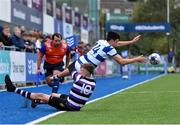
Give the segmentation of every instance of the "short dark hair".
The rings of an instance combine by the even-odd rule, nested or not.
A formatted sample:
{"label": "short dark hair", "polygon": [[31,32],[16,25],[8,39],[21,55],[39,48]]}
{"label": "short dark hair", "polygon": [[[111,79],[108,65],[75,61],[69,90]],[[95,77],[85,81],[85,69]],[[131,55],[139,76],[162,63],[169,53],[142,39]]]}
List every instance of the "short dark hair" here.
{"label": "short dark hair", "polygon": [[91,74],[95,73],[94,72],[95,67],[91,64],[87,63],[83,64],[80,66],[85,69]]}
{"label": "short dark hair", "polygon": [[53,41],[55,36],[59,38],[61,38],[62,41],[62,35],[59,33],[54,33],[52,36]]}
{"label": "short dark hair", "polygon": [[108,32],[107,37],[106,41],[107,39],[107,41],[120,39],[120,37],[118,33],[111,31],[109,32]]}

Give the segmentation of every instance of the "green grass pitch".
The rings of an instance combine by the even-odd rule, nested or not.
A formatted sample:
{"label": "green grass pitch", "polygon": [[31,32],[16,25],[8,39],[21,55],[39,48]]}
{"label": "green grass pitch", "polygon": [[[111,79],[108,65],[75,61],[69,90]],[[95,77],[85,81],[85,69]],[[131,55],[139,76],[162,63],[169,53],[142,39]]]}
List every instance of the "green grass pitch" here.
{"label": "green grass pitch", "polygon": [[39,124],[180,124],[180,74],[171,74],[159,78],[149,82],[135,87],[104,99],[85,105],[81,111],[77,112],[66,112],[46,120]]}

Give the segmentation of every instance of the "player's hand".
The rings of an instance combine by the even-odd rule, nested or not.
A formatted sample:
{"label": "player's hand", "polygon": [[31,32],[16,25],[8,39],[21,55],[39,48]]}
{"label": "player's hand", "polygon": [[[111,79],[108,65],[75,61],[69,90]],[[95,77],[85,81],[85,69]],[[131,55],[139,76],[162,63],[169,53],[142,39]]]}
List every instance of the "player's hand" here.
{"label": "player's hand", "polygon": [[47,82],[50,83],[54,80],[57,79],[59,79],[58,75],[52,75],[54,76],[51,75],[47,77],[46,78]]}
{"label": "player's hand", "polygon": [[143,55],[136,57],[136,61],[140,63],[145,63],[147,61],[147,57],[146,59]]}
{"label": "player's hand", "polygon": [[137,35],[139,36],[134,37],[132,41],[132,44],[138,42],[141,36],[142,35]]}
{"label": "player's hand", "polygon": [[48,77],[47,75],[46,80],[49,85],[52,81],[53,80],[51,75],[49,76]]}
{"label": "player's hand", "polygon": [[58,75],[54,75],[49,78],[52,80],[59,79]]}

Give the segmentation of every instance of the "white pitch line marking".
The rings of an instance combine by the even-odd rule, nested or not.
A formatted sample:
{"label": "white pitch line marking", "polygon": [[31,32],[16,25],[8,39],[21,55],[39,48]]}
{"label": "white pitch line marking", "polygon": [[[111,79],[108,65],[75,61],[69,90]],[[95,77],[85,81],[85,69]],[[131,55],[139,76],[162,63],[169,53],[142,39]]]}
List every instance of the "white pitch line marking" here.
{"label": "white pitch line marking", "polygon": [[[146,80],[142,82],[140,82],[131,86],[128,87],[112,93],[102,97],[97,98],[93,100],[87,102],[87,104],[89,104],[102,99],[106,98],[121,92],[134,87],[138,85],[140,85],[153,80],[159,78],[166,75],[163,75],[165,74],[161,75],[160,75],[156,77]],[[53,113],[46,116],[42,117],[38,119],[25,124],[26,125],[33,125],[45,120],[52,117],[66,112],[67,111],[60,111]]]}

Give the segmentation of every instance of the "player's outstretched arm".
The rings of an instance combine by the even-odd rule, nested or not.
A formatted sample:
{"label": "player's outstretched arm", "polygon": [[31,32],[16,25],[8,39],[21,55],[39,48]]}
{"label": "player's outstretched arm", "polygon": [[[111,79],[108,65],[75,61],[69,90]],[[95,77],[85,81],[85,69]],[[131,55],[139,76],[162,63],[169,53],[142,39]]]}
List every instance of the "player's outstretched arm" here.
{"label": "player's outstretched arm", "polygon": [[116,45],[116,47],[123,46],[125,46],[136,43],[137,42],[138,42],[141,36],[142,35],[139,35],[135,37],[131,40],[129,41],[118,41]]}
{"label": "player's outstretched arm", "polygon": [[68,68],[65,69],[65,70],[61,72],[56,76],[61,77],[69,76],[70,73]]}
{"label": "player's outstretched arm", "polygon": [[113,55],[113,58],[117,63],[125,65],[124,64],[136,63],[135,62],[143,63],[147,60],[146,59],[143,55],[132,58],[123,58],[119,55],[115,55],[114,57]]}
{"label": "player's outstretched arm", "polygon": [[62,77],[69,76],[70,72],[69,74],[69,69],[67,67],[65,70],[61,72],[56,75],[52,76],[48,76],[46,79],[48,83],[52,82],[53,79],[57,77]]}

